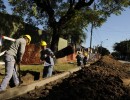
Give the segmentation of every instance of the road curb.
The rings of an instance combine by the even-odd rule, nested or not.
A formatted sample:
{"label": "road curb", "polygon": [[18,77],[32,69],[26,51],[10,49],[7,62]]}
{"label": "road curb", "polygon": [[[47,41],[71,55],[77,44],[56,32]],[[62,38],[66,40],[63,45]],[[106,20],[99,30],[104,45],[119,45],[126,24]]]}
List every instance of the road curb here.
{"label": "road curb", "polygon": [[66,76],[71,74],[75,72],[80,70],[82,68],[77,67],[79,68],[75,68],[66,72],[60,73],[62,74],[55,75],[51,77],[41,80],[36,81],[28,85],[22,86],[11,88],[4,92],[0,94],[0,100],[10,99],[15,97],[26,93],[30,91],[35,89],[37,87],[43,86],[47,84],[48,83],[52,82],[59,79],[64,79],[65,77]]}

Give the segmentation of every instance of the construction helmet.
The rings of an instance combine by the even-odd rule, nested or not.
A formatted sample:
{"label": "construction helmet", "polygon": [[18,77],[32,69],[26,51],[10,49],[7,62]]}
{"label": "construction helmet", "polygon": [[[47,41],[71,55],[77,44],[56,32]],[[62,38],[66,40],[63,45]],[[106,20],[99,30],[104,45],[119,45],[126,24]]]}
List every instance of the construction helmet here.
{"label": "construction helmet", "polygon": [[48,44],[44,41],[41,41],[41,46],[46,46]]}
{"label": "construction helmet", "polygon": [[86,52],[83,54],[86,56],[88,56],[88,53]]}
{"label": "construction helmet", "polygon": [[24,35],[24,37],[28,38],[29,42],[27,43],[30,44],[31,40],[31,36],[29,35]]}

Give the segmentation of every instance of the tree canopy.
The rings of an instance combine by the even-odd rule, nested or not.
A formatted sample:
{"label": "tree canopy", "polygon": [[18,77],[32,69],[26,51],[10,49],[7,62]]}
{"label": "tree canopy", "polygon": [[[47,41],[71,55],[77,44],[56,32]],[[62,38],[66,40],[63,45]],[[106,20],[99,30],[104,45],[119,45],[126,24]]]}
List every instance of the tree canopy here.
{"label": "tree canopy", "polygon": [[97,47],[98,54],[99,52],[102,56],[106,55],[109,55],[110,53],[108,49],[101,46]]}
{"label": "tree canopy", "polygon": [[3,0],[0,0],[0,12],[6,13],[4,12],[6,12],[5,8],[6,10],[6,5],[5,7]]}
{"label": "tree canopy", "polygon": [[[80,43],[85,40],[84,37],[86,37],[83,31],[83,29],[87,28],[88,24],[90,23],[94,23],[94,27],[100,27],[107,19],[112,14],[117,14],[115,15],[121,14],[121,12],[124,8],[129,6],[130,5],[130,1],[128,0],[83,0],[8,0],[13,12],[13,14],[19,16],[24,19],[25,22],[36,26],[41,25],[43,26],[43,29],[48,30],[50,29],[51,30],[52,38],[50,42],[51,42],[51,49],[56,52],[59,39],[59,37],[64,36],[71,37],[74,41],[77,36],[78,36],[80,40],[79,44]],[[5,0],[0,0],[1,9],[5,9],[3,5],[4,5],[3,2]],[[82,38],[80,38],[81,36],[82,34]]]}
{"label": "tree canopy", "polygon": [[126,60],[130,60],[130,40],[125,40],[118,43],[115,43],[113,47],[113,49],[115,52],[111,54],[118,59]]}
{"label": "tree canopy", "polygon": [[113,47],[114,51],[121,53],[119,54],[124,54],[125,55],[130,54],[130,40],[125,40],[123,41],[119,42],[121,43],[115,43]]}

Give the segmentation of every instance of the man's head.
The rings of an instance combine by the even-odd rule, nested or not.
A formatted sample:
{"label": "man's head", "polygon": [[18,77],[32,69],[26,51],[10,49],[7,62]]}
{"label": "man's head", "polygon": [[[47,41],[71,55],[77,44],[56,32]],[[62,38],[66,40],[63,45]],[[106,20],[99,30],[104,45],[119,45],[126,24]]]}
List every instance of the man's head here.
{"label": "man's head", "polygon": [[29,45],[31,41],[31,36],[29,35],[24,35],[25,40],[27,41],[27,45]]}
{"label": "man's head", "polygon": [[40,44],[42,49],[45,49],[47,45],[48,44],[44,41],[40,41],[42,42]]}
{"label": "man's head", "polygon": [[86,56],[87,58],[88,55],[86,51],[84,54],[84,56]]}

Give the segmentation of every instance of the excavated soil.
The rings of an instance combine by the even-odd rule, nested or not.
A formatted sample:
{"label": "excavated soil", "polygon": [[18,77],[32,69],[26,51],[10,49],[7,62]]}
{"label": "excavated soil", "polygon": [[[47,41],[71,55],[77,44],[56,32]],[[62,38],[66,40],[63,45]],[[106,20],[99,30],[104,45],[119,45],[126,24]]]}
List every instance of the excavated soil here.
{"label": "excavated soil", "polygon": [[128,79],[130,78],[129,72],[130,66],[130,64],[125,64],[121,63],[116,60],[115,60],[110,56],[104,56],[98,61],[88,67],[85,67],[81,70],[74,73],[67,78],[63,79],[65,80],[60,80],[60,79],[54,82],[48,84],[42,87],[36,87],[36,89],[25,94],[12,99],[11,100],[54,100],[130,100],[130,92],[128,87],[123,85],[123,81],[122,80],[123,78]]}

